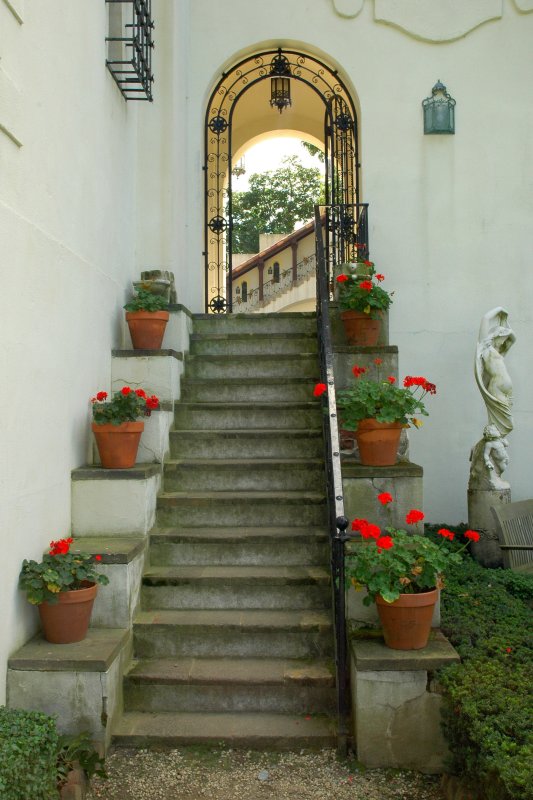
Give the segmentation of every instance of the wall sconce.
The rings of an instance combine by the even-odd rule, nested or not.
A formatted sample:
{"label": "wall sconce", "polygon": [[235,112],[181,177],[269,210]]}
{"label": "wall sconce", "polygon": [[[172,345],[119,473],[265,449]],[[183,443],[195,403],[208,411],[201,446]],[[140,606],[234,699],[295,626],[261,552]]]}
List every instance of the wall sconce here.
{"label": "wall sconce", "polygon": [[270,106],[278,108],[280,115],[284,108],[292,105],[290,93],[290,81],[291,71],[289,61],[286,56],[283,55],[280,47],[277,55],[272,59],[270,68],[271,82],[271,93]]}
{"label": "wall sconce", "polygon": [[455,108],[456,102],[447,91],[445,85],[438,80],[432,89],[432,96],[424,99],[422,103],[424,118],[424,134],[455,134]]}

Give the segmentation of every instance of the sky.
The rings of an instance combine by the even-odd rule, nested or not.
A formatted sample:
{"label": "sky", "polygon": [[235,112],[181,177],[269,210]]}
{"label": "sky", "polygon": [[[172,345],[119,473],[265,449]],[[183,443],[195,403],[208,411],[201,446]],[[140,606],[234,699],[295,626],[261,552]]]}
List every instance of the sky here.
{"label": "sky", "polygon": [[297,155],[304,166],[309,167],[317,167],[323,172],[324,166],[317,158],[310,155],[300,143],[300,141],[292,137],[275,137],[265,140],[253,146],[245,152],[244,157],[245,175],[239,177],[233,176],[232,185],[233,191],[244,191],[248,189],[249,176],[254,173],[258,173],[276,169],[281,166],[282,159],[288,156]]}

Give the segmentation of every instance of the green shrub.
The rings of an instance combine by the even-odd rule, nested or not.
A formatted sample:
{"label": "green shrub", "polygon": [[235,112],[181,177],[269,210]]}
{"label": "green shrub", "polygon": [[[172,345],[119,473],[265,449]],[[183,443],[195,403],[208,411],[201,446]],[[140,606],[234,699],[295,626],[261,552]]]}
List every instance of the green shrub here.
{"label": "green shrub", "polygon": [[529,604],[533,598],[533,578],[513,573],[508,570],[487,570],[468,557],[448,571],[443,597],[441,627],[461,656],[463,662],[440,671],[440,679],[445,689],[443,719],[445,734],[451,750],[451,771],[464,777],[481,790],[486,800],[533,800],[533,696],[532,691],[533,655],[532,613]]}
{"label": "green shrub", "polygon": [[56,800],[58,796],[57,783],[57,768],[58,736],[55,719],[39,712],[17,710],[0,707],[0,797],[5,800]]}

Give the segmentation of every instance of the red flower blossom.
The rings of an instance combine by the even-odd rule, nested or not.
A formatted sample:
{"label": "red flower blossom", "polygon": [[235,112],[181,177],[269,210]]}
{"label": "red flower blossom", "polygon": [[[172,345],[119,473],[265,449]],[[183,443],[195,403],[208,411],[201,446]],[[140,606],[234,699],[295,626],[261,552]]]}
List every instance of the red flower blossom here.
{"label": "red flower blossom", "polygon": [[512,652],[512,648],[511,647],[507,647],[506,649],[506,653],[510,653]]}
{"label": "red flower blossom", "polygon": [[448,529],[444,528],[442,528],[438,530],[438,534],[450,540],[454,539],[455,534]]}
{"label": "red flower blossom", "polygon": [[135,393],[138,397],[143,398],[145,399],[147,396],[145,390],[144,390],[140,388],[135,390]]}
{"label": "red flower blossom", "polygon": [[366,372],[366,368],[362,367],[357,366],[359,365],[354,365],[352,369],[352,371],[355,377],[358,378],[358,377]]}
{"label": "red flower blossom", "polygon": [[388,375],[387,380],[392,386],[396,381],[396,378],[393,376],[389,376]]}
{"label": "red flower blossom", "polygon": [[377,539],[376,544],[378,548],[385,549],[389,549],[393,547],[394,543],[392,537],[387,535],[383,535]]}
{"label": "red flower blossom", "polygon": [[319,397],[323,395],[323,394],[327,392],[327,385],[323,383],[317,383],[314,388],[313,392],[313,396],[315,397]]}
{"label": "red flower blossom", "polygon": [[100,561],[102,560],[102,556],[100,555],[95,555],[94,557],[96,561]]}
{"label": "red flower blossom", "polygon": [[411,509],[406,516],[406,524],[415,524],[420,521],[424,520],[424,514],[422,511],[415,509]]}
{"label": "red flower blossom", "polygon": [[471,530],[467,530],[464,534],[465,538],[471,541],[475,542],[479,541],[480,537],[480,535],[477,531]]}
{"label": "red flower blossom", "polygon": [[427,393],[434,395],[436,394],[436,385],[427,381],[426,382],[423,388],[424,388]]}
{"label": "red flower blossom", "polygon": [[131,389],[130,387],[126,386],[121,389],[121,391],[122,395],[126,396],[130,394],[132,390]]}
{"label": "red flower blossom", "polygon": [[374,266],[374,262],[372,262],[369,260],[364,260],[363,262],[365,266],[370,267]]}
{"label": "red flower blossom", "polygon": [[373,287],[372,281],[366,280],[359,283],[359,288],[365,291],[371,291]]}
{"label": "red flower blossom", "polygon": [[379,273],[375,275],[376,280],[380,282],[382,282],[385,278],[386,277],[382,274],[379,274]]}
{"label": "red flower blossom", "polygon": [[383,505],[387,505],[389,503],[393,502],[393,498],[391,494],[387,492],[382,492],[384,493],[380,493],[377,497],[378,501]]}
{"label": "red flower blossom", "polygon": [[380,537],[381,533],[380,527],[372,523],[368,523],[360,531],[362,538],[372,538],[377,539]]}
{"label": "red flower blossom", "polygon": [[365,519],[359,519],[357,518],[353,520],[351,525],[352,531],[358,531],[360,532],[362,528],[366,527],[368,525],[368,521]]}
{"label": "red flower blossom", "polygon": [[62,555],[68,553],[70,548],[70,545],[73,541],[72,536],[64,539],[50,542],[50,549],[49,554],[54,556],[58,555]]}
{"label": "red flower blossom", "polygon": [[376,366],[378,366],[382,364],[383,362],[381,358],[375,358],[373,362]]}
{"label": "red flower blossom", "polygon": [[421,376],[417,377],[418,376],[406,376],[403,383],[404,387],[408,388],[412,386],[424,386],[427,382],[425,378]]}
{"label": "red flower blossom", "polygon": [[159,404],[159,400],[157,396],[153,395],[151,396],[146,398],[146,405],[149,410],[154,410],[158,408]]}
{"label": "red flower blossom", "polygon": [[349,280],[349,276],[345,274],[341,274],[337,276],[336,281],[340,283],[343,283]]}
{"label": "red flower blossom", "polygon": [[108,397],[108,393],[104,391],[101,391],[96,394],[96,398],[98,401],[102,401],[106,399]]}

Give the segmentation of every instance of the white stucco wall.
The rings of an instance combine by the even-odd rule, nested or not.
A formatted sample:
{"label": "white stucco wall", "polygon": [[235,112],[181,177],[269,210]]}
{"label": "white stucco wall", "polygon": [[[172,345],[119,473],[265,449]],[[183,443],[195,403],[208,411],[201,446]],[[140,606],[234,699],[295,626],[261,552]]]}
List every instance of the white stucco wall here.
{"label": "white stucco wall", "polygon": [[[231,11],[217,0],[196,0],[191,9],[189,89],[189,122],[190,250],[199,250],[202,226],[203,194],[193,181],[202,143],[200,132],[208,96],[222,70],[250,52],[272,46],[292,46],[324,58],[351,85],[360,113],[362,200],[370,203],[370,254],[396,293],[390,321],[392,342],[400,346],[400,370],[405,374],[424,374],[438,385],[438,396],[428,402],[431,415],[422,430],[411,435],[412,458],[425,468],[425,502],[428,519],[452,523],[465,519],[469,448],[481,437],[486,412],[473,378],[473,359],[481,315],[498,304],[507,307],[518,341],[506,359],[515,387],[515,431],[510,438],[511,464],[507,474],[516,500],[532,497],[530,446],[533,430],[530,340],[533,332],[530,232],[533,209],[533,102],[528,81],[533,65],[533,15],[525,5],[511,0],[478,0],[470,5],[453,0],[426,2],[421,16],[416,0],[327,0],[255,4],[251,15],[248,0],[232,0]],[[421,103],[439,77],[456,100],[456,136],[423,136]]]}
{"label": "white stucco wall", "polygon": [[101,2],[10,3],[20,11],[20,19],[0,0],[0,244],[2,281],[1,368],[4,401],[0,434],[0,524],[3,562],[0,598],[4,611],[0,621],[0,704],[4,699],[6,656],[27,639],[36,626],[36,612],[16,589],[22,558],[38,558],[50,540],[68,535],[70,528],[70,469],[86,462],[90,440],[88,400],[98,388],[109,389],[111,348],[120,344],[122,308],[133,275],[139,271],[135,256],[135,180],[137,117],[149,111],[149,104],[125,103],[105,66],[106,4]]}

